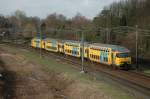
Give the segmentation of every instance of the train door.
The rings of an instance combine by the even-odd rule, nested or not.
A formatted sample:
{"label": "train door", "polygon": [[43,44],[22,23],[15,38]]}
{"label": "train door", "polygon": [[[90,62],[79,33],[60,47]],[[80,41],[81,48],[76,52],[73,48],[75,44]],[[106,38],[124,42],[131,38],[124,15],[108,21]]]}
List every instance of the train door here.
{"label": "train door", "polygon": [[39,41],[38,40],[34,41],[36,42],[36,48],[40,47],[39,46]]}
{"label": "train door", "polygon": [[58,51],[61,52],[61,45],[62,44],[58,43]]}
{"label": "train door", "polygon": [[82,47],[80,47],[80,57],[82,57]]}
{"label": "train door", "polygon": [[45,50],[45,40],[43,43],[43,47]]}
{"label": "train door", "polygon": [[89,56],[89,49],[87,48],[85,49],[86,57],[87,59]]}
{"label": "train door", "polygon": [[107,64],[108,62],[108,51],[106,49],[104,52],[104,60]]}
{"label": "train door", "polygon": [[62,53],[64,53],[64,44],[62,44]]}
{"label": "train door", "polygon": [[104,53],[101,49],[100,54],[100,62],[102,62],[103,64],[104,60]]}
{"label": "train door", "polygon": [[77,56],[77,52],[78,52],[76,47],[73,47],[72,51],[72,55],[75,56]]}
{"label": "train door", "polygon": [[72,55],[75,56],[75,49],[76,48],[72,47]]}
{"label": "train door", "polygon": [[115,65],[115,59],[116,57],[114,52],[112,52],[112,65]]}

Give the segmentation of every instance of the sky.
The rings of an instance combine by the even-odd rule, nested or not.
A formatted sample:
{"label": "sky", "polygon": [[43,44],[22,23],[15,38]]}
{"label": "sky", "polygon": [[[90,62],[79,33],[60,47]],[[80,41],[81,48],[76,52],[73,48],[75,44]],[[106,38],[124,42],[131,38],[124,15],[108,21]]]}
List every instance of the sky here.
{"label": "sky", "polygon": [[119,0],[0,0],[0,14],[7,15],[12,15],[16,10],[20,10],[25,12],[27,16],[37,16],[41,18],[45,18],[48,15],[56,12],[56,13],[65,15],[66,17],[70,18],[76,15],[76,13],[80,13],[84,16],[85,16],[90,19],[91,19],[97,15],[103,8],[103,7],[108,5],[116,1],[121,1]]}

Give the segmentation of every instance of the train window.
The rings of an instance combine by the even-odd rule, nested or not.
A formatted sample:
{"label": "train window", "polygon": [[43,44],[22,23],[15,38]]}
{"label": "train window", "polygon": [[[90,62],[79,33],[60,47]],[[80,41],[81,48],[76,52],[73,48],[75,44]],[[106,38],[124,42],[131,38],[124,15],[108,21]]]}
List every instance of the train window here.
{"label": "train window", "polygon": [[97,56],[97,60],[99,60],[99,56]]}
{"label": "train window", "polygon": [[106,62],[106,57],[104,57],[104,62]]}
{"label": "train window", "polygon": [[121,58],[131,57],[130,56],[130,54],[128,53],[118,53],[117,52],[116,57]]}
{"label": "train window", "polygon": [[106,62],[108,62],[108,58],[106,56]]}
{"label": "train window", "polygon": [[76,50],[75,53],[76,54],[77,54]]}
{"label": "train window", "polygon": [[94,59],[96,59],[96,55],[94,55]]}
{"label": "train window", "polygon": [[87,53],[87,49],[85,49],[85,53]]}
{"label": "train window", "polygon": [[92,55],[92,58],[94,58],[94,55]]}
{"label": "train window", "polygon": [[97,56],[97,61],[99,58],[99,56]]}

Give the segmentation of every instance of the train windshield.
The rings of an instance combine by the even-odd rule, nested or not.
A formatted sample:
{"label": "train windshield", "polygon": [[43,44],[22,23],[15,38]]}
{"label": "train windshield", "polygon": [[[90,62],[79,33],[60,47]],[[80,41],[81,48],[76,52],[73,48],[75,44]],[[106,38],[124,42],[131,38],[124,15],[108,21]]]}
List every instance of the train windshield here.
{"label": "train windshield", "polygon": [[130,56],[130,54],[128,53],[120,53],[116,54],[116,57],[121,58],[131,57]]}

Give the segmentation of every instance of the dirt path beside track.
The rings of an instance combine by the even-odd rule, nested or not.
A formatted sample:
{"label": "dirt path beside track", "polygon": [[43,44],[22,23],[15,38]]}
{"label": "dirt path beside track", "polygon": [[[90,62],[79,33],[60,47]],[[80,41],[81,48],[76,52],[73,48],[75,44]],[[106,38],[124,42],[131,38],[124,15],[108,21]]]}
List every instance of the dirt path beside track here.
{"label": "dirt path beside track", "polygon": [[34,64],[26,60],[20,55],[15,54],[7,53],[3,51],[0,51],[1,62],[2,61],[5,63],[4,68],[5,66],[5,70],[1,71],[4,73],[2,73],[4,77],[2,82],[3,84],[3,90],[4,94],[1,96],[5,99],[43,99],[61,99],[63,98],[63,94],[60,92],[58,92],[62,90],[60,89],[61,90],[54,89],[58,86],[50,86],[50,83],[52,79],[54,76],[54,74],[50,75],[47,74],[40,69],[40,66]]}

